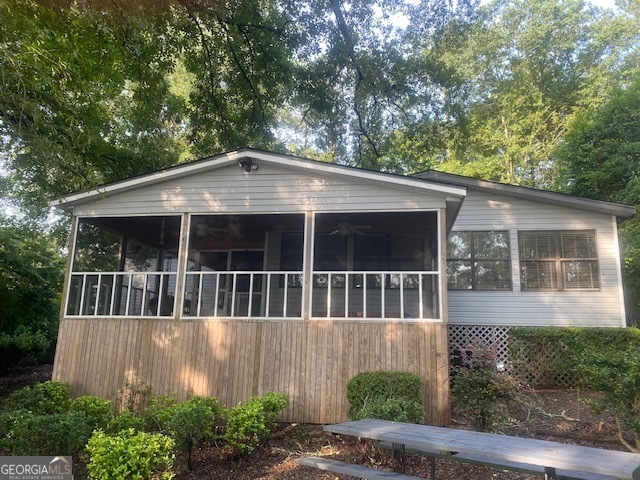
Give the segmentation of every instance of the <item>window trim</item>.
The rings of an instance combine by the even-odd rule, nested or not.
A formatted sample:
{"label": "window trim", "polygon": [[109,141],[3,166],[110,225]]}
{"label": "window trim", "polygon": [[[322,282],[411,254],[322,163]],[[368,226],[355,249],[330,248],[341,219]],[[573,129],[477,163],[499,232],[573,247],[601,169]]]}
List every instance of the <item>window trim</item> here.
{"label": "window trim", "polygon": [[[518,231],[518,253],[520,273],[520,288],[522,292],[595,292],[601,290],[601,277],[600,260],[596,229],[577,229],[551,230],[522,230]],[[597,287],[571,288],[566,288],[565,285],[562,265],[572,261],[591,261],[596,263],[597,273]],[[546,262],[554,265],[555,272],[556,288],[527,288],[523,276],[523,262]],[[523,236],[528,234],[552,234],[555,239],[555,257],[551,258],[530,258],[524,259],[521,253],[521,240]],[[596,257],[562,257],[562,249],[561,234],[572,234],[583,233],[587,234],[592,233]]]}
{"label": "window trim", "polygon": [[[450,261],[461,261],[470,263],[471,271],[471,288],[458,288],[450,286],[447,278],[447,289],[453,291],[495,292],[504,292],[513,291],[513,266],[511,240],[510,231],[508,230],[494,229],[496,230],[467,230],[451,231],[450,234],[455,234],[470,233],[470,255],[468,259],[462,258],[454,258],[447,256],[447,266]],[[488,289],[484,288],[477,288],[476,263],[482,261],[489,262],[496,261],[509,261],[509,287]],[[508,258],[476,258],[475,247],[475,233],[505,233],[508,243]],[[447,243],[448,245],[448,236]]]}

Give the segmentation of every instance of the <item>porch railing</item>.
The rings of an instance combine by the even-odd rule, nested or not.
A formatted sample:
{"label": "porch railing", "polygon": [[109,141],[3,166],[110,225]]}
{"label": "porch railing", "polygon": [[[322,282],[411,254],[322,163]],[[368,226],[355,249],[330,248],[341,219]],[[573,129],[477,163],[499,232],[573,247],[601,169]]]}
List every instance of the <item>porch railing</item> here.
{"label": "porch railing", "polygon": [[176,282],[176,273],[172,272],[73,272],[71,276],[66,308],[67,315],[100,316],[172,316],[174,311]]}
{"label": "porch railing", "polygon": [[191,271],[186,273],[185,296],[182,313],[187,316],[202,317],[230,317],[243,318],[266,317],[271,318],[302,317],[302,272],[296,271]]}
{"label": "porch railing", "polygon": [[312,306],[312,318],[350,318],[357,317],[373,319],[408,319],[439,318],[438,271],[404,271],[400,272],[378,271],[343,271],[339,272],[314,272],[311,302]]}
{"label": "porch railing", "polygon": [[[408,319],[439,318],[438,271],[345,271],[315,272],[311,275],[310,317],[321,319],[337,318],[394,319]],[[182,317],[278,318],[303,318],[303,273],[298,271],[190,271],[185,273],[185,280]],[[67,316],[173,316],[176,305],[176,272],[83,272],[72,274],[66,308]]]}

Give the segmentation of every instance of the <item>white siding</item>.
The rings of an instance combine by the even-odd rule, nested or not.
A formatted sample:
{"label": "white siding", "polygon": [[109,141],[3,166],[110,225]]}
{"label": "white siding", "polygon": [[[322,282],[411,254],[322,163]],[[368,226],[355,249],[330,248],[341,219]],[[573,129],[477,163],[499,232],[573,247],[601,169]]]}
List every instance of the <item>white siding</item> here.
{"label": "white siding", "polygon": [[445,207],[445,195],[438,193],[433,194],[415,189],[386,186],[382,184],[329,175],[309,174],[273,164],[268,164],[248,174],[234,165],[124,192],[76,207],[75,214],[85,216],[156,214],[171,212],[208,213],[212,212],[231,213],[276,213],[313,211],[335,211],[436,209]]}
{"label": "white siding", "polygon": [[[620,276],[615,227],[615,219],[607,215],[494,195],[469,190],[453,229],[458,231],[471,230],[509,230],[511,243],[513,291],[505,292],[448,290],[449,320],[451,324],[468,325],[553,326],[624,326],[624,315],[621,299]],[[600,272],[600,291],[524,292],[520,291],[520,275],[518,251],[518,231],[529,230],[568,230],[573,229],[596,230]]]}

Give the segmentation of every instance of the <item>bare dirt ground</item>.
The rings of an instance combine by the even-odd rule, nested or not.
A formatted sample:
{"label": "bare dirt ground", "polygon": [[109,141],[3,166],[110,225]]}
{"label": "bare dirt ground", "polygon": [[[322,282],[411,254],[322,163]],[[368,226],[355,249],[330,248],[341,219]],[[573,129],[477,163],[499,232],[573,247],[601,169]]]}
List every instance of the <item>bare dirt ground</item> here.
{"label": "bare dirt ground", "polygon": [[[345,480],[353,477],[322,472],[297,465],[294,460],[303,456],[320,456],[383,469],[392,469],[392,462],[390,456],[380,451],[374,443],[347,437],[325,435],[319,425],[301,425],[280,424],[280,430],[268,441],[246,457],[236,458],[224,447],[204,447],[195,449],[192,460],[193,468],[190,472],[185,467],[187,459],[180,457],[176,458],[177,480],[220,480],[224,479],[243,480],[291,479],[310,480]],[[625,450],[615,439],[615,427],[610,417],[594,414],[584,402],[595,397],[595,393],[560,390],[545,390],[528,395],[511,413],[509,421],[501,431],[506,434],[543,439],[609,449]],[[436,475],[439,480],[469,479],[480,480],[520,480],[538,477],[490,468],[442,460],[436,460]],[[9,376],[0,377],[0,399],[16,388],[50,379],[51,366],[41,366],[17,372]],[[406,473],[425,478],[429,478],[430,466],[428,459],[417,456],[409,456]],[[465,419],[454,410],[452,426],[456,428],[465,428]],[[78,460],[76,478],[85,478],[83,464]]]}

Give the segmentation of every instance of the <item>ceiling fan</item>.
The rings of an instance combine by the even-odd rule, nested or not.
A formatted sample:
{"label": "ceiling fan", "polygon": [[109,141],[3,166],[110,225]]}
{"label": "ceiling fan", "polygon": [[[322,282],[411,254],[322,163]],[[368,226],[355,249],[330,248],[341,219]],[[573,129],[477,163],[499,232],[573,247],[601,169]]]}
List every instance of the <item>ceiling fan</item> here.
{"label": "ceiling fan", "polygon": [[339,222],[336,227],[336,229],[330,232],[329,235],[334,235],[347,236],[353,234],[360,236],[366,235],[365,234],[364,230],[369,230],[373,227],[369,225],[353,225],[347,222]]}

